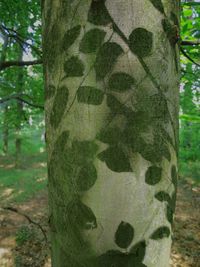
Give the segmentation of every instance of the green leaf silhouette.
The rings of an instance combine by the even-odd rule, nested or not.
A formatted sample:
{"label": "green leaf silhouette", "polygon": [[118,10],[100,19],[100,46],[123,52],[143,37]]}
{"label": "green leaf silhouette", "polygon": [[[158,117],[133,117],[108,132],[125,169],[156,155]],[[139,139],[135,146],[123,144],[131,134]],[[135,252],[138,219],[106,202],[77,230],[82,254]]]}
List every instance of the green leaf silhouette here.
{"label": "green leaf silhouette", "polygon": [[64,36],[63,41],[63,50],[65,50],[66,51],[75,41],[78,37],[80,33],[81,29],[81,26],[79,25],[77,26],[76,26],[67,31]]}
{"label": "green leaf silhouette", "polygon": [[118,227],[118,228],[115,234],[115,243],[121,248],[128,248],[128,247],[131,243],[134,237],[134,229],[129,223],[125,222],[122,221]]}
{"label": "green leaf silhouette", "polygon": [[112,75],[109,80],[109,86],[110,90],[114,91],[121,92],[128,90],[130,90],[132,86],[135,82],[134,78],[128,74],[126,73],[120,72],[119,72],[112,74]]}
{"label": "green leaf silhouette", "polygon": [[131,172],[132,170],[130,164],[129,159],[125,154],[122,149],[117,146],[111,146],[105,150],[99,154],[98,153],[98,158],[106,163],[107,167],[113,171],[116,172]]}
{"label": "green leaf silhouette", "polygon": [[150,238],[156,240],[162,239],[170,236],[170,231],[169,227],[165,226],[158,228],[151,236]]}
{"label": "green leaf silhouette", "polygon": [[116,43],[112,42],[107,42],[103,44],[99,50],[96,59],[95,66],[96,76],[97,80],[102,80],[112,69],[117,59],[123,52],[121,46]]}
{"label": "green leaf silhouette", "polygon": [[94,87],[88,86],[82,86],[81,88],[80,86],[77,92],[77,98],[78,102],[88,104],[96,105],[100,105],[102,102],[104,97],[104,93],[100,90]]}
{"label": "green leaf silhouette", "polygon": [[154,185],[160,182],[160,181],[162,177],[162,169],[160,167],[152,166],[150,167],[149,167],[145,175],[145,182],[150,185]]}
{"label": "green leaf silhouette", "polygon": [[153,36],[152,32],[150,32],[143,28],[135,28],[137,29],[133,30],[129,37],[129,46],[131,51],[139,57],[144,57],[149,56],[152,50],[153,42]]}
{"label": "green leaf silhouette", "polygon": [[82,61],[76,56],[72,56],[71,58],[67,60],[64,64],[64,70],[66,74],[66,77],[80,77],[84,75],[84,65]]}
{"label": "green leaf silhouette", "polygon": [[85,191],[90,189],[95,183],[97,179],[97,172],[95,166],[91,163],[89,164],[87,164],[81,167],[77,178],[76,181],[77,187],[79,191]]}
{"label": "green leaf silhouette", "polygon": [[104,40],[104,38],[106,34],[106,32],[97,28],[98,29],[93,29],[88,31],[83,37],[80,43],[80,45],[79,50],[84,53],[91,53],[96,52],[101,45]]}
{"label": "green leaf silhouette", "polygon": [[104,26],[108,25],[112,21],[107,9],[105,5],[105,0],[93,0],[90,7],[88,15],[88,21],[95,25],[99,25]]}

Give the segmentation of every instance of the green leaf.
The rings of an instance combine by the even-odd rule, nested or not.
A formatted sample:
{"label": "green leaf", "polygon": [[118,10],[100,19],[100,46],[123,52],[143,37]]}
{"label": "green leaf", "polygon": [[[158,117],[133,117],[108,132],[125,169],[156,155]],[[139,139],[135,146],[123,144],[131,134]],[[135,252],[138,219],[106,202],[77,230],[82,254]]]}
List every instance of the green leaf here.
{"label": "green leaf", "polygon": [[98,153],[98,158],[106,163],[107,167],[113,171],[116,172],[131,172],[132,170],[130,164],[129,159],[125,154],[122,149],[116,146],[112,146],[107,149],[99,154]]}
{"label": "green leaf", "polygon": [[91,53],[96,52],[101,45],[104,40],[106,33],[106,32],[97,28],[89,31],[84,35],[82,41],[81,39],[79,50],[84,53]]}
{"label": "green leaf", "polygon": [[81,29],[81,26],[79,25],[77,26],[76,26],[66,32],[63,39],[63,50],[66,50],[64,51],[68,50],[68,49],[75,41],[78,37],[80,33]]}
{"label": "green leaf", "polygon": [[69,92],[67,87],[65,86],[61,86],[63,87],[59,87],[57,92],[53,103],[53,107],[50,116],[50,122],[52,126],[52,127],[57,128],[62,118],[66,108],[68,100]]}
{"label": "green leaf", "polygon": [[92,23],[92,24],[104,26],[108,25],[112,20],[105,5],[105,0],[100,0],[102,1],[97,0],[93,0],[91,4],[90,9],[88,15],[88,21]]}
{"label": "green leaf", "polygon": [[162,177],[162,169],[160,167],[152,166],[150,167],[149,167],[145,175],[145,182],[150,185],[154,185],[160,182],[160,181]]}
{"label": "green leaf", "polygon": [[149,56],[152,50],[153,42],[153,33],[146,30],[147,29],[141,28],[135,28],[137,29],[133,30],[129,37],[129,46],[132,52],[138,56],[139,57],[144,57]]}
{"label": "green leaf", "polygon": [[169,237],[170,235],[170,231],[169,227],[165,226],[158,228],[151,236],[150,238],[155,240],[162,239],[166,237]]}
{"label": "green leaf", "polygon": [[94,87],[88,86],[82,86],[81,88],[80,86],[77,92],[77,98],[78,102],[87,104],[98,105],[102,104],[102,102],[104,97],[104,93],[100,90]]}
{"label": "green leaf", "polygon": [[156,9],[157,9],[162,13],[164,14],[165,12],[164,11],[164,7],[161,0],[150,0],[150,1]]}
{"label": "green leaf", "polygon": [[80,171],[78,176],[76,180],[77,187],[79,191],[85,191],[90,189],[95,183],[97,179],[97,172],[95,166],[91,163],[89,164],[87,164],[80,168]]}
{"label": "green leaf", "polygon": [[112,74],[112,75],[109,80],[109,86],[110,90],[114,91],[121,92],[128,90],[130,90],[132,86],[135,82],[134,78],[128,74],[126,73],[120,72],[119,72]]}
{"label": "green leaf", "polygon": [[131,256],[132,254],[134,258],[134,263],[137,264],[139,264],[135,266],[139,266],[139,265],[144,259],[146,251],[146,243],[143,239],[143,241],[141,241],[136,244],[131,248],[130,252]]}
{"label": "green leaf", "polygon": [[102,80],[112,69],[117,59],[123,52],[122,48],[117,43],[111,42],[107,42],[103,44],[98,53],[96,59],[95,66],[96,76],[97,80]]}
{"label": "green leaf", "polygon": [[115,243],[121,248],[128,248],[128,247],[131,243],[133,239],[134,235],[134,229],[129,223],[125,222],[122,221],[118,227],[118,228],[115,234]]}
{"label": "green leaf", "polygon": [[64,66],[64,70],[66,74],[66,77],[80,77],[84,75],[84,65],[82,61],[76,56],[73,56],[65,62]]}
{"label": "green leaf", "polygon": [[166,202],[170,203],[171,199],[170,195],[167,193],[163,191],[161,191],[155,194],[155,198],[161,202],[167,201]]}

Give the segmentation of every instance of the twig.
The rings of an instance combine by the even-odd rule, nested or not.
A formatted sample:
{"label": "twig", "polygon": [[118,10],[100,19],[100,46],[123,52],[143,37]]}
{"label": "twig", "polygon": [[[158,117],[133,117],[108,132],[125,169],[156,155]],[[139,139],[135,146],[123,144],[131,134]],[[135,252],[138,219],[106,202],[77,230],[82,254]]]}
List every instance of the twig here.
{"label": "twig", "polygon": [[181,46],[180,49],[183,55],[188,59],[194,64],[198,66],[199,68],[200,66],[200,64],[199,64],[192,59],[184,50]]}
{"label": "twig", "polygon": [[28,61],[10,61],[0,62],[0,71],[13,66],[17,66],[21,67],[25,66],[36,65],[41,64],[43,63],[42,59],[38,59],[40,60]]}
{"label": "twig", "polygon": [[39,223],[34,221],[27,215],[18,210],[18,209],[11,207],[7,206],[9,207],[3,207],[3,210],[6,210],[14,212],[24,217],[28,220],[28,222],[37,226],[41,231],[44,237],[46,244],[48,240],[47,237],[46,232],[43,228]]}
{"label": "twig", "polygon": [[11,95],[4,98],[0,99],[0,104],[4,103],[13,99],[16,100],[20,101],[30,106],[44,110],[44,106],[37,104],[32,103],[22,98],[22,96],[25,94],[13,94],[15,95]]}
{"label": "twig", "polygon": [[196,40],[190,41],[184,40],[182,41],[181,42],[182,47],[183,46],[187,46],[200,45],[200,40]]}

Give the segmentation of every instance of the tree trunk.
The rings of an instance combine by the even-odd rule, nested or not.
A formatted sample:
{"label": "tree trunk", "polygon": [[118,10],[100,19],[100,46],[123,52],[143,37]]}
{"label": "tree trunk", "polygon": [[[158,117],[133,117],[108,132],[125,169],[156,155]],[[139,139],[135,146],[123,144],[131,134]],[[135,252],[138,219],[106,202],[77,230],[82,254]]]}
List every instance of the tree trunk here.
{"label": "tree trunk", "polygon": [[[8,105],[6,104],[4,108],[4,112],[3,129],[3,153],[6,155],[8,152],[8,139],[9,135],[8,120]],[[0,69],[2,64],[6,59],[7,50],[8,44],[8,35],[4,36],[4,41],[1,54],[0,67]]]}
{"label": "tree trunk", "polygon": [[178,30],[178,1],[143,0],[139,1],[126,0],[116,1],[108,0],[78,1],[46,0],[43,4],[43,40],[46,93],[46,130],[48,157],[49,201],[53,267],[116,267],[129,266],[168,267],[172,233],[172,223],[175,204],[177,180],[178,116],[179,73],[177,36]]}
{"label": "tree trunk", "polygon": [[3,152],[6,156],[8,152],[8,140],[9,134],[8,119],[8,106],[7,104],[4,108],[4,114],[3,129]]}
{"label": "tree trunk", "polygon": [[[23,104],[19,99],[17,102],[17,113],[16,126],[16,130],[15,149],[15,166],[16,168],[20,168],[21,163],[20,165],[21,146],[22,142],[21,135],[21,126],[23,115]],[[19,93],[23,92],[23,88],[22,88],[24,83],[23,79],[24,79],[23,71],[24,70],[19,68],[17,77],[16,88],[17,93]],[[19,47],[19,61],[21,61],[23,57],[23,51],[21,47]]]}

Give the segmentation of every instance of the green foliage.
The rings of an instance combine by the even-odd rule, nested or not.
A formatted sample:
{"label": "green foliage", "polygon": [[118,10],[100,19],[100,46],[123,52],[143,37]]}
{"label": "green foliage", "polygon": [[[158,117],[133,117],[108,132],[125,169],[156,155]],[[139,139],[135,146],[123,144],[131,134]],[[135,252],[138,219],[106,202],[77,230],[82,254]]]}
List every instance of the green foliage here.
{"label": "green foliage", "polygon": [[29,228],[31,227],[25,226],[21,226],[16,233],[16,238],[15,236],[16,244],[19,246],[21,246],[25,244],[25,243],[33,238],[35,234],[33,230],[34,229]]}

